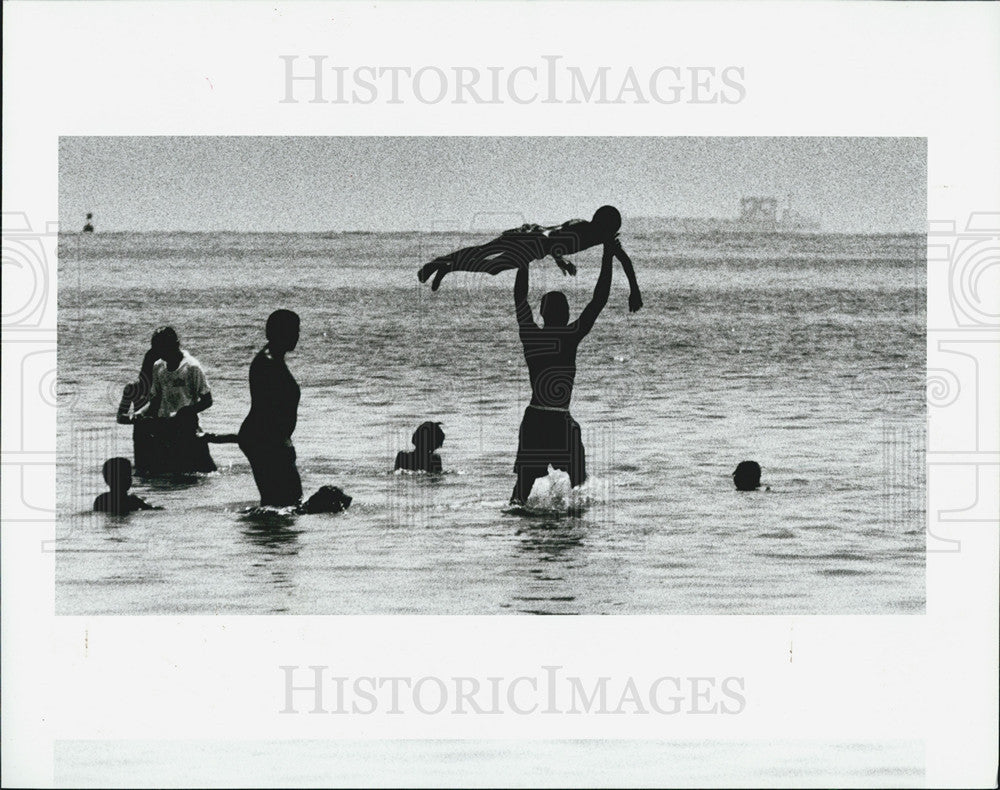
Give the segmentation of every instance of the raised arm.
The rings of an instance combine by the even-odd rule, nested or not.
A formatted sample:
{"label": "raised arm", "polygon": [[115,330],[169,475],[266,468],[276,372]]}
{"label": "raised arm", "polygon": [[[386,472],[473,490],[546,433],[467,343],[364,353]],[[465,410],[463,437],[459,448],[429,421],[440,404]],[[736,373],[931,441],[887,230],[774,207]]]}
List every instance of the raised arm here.
{"label": "raised arm", "polygon": [[629,304],[630,312],[637,312],[643,305],[640,290],[631,260],[625,252],[619,240],[615,238],[612,243],[615,256],[620,260],[624,272],[629,283],[630,289]]}
{"label": "raised arm", "polygon": [[589,333],[608,300],[611,286],[614,251],[610,245],[606,244],[603,253],[601,269],[591,301],[584,309],[578,319],[578,337],[581,339]]}
{"label": "raised arm", "polygon": [[533,318],[532,312],[527,300],[528,290],[528,267],[527,263],[521,263],[518,268],[514,286],[514,299],[516,315],[519,327],[521,331],[539,328]]}
{"label": "raised arm", "polygon": [[[546,235],[564,233],[578,238],[573,226],[586,225],[586,221],[579,219],[571,219],[559,225],[542,228]],[[564,275],[576,276],[577,272],[577,267],[568,259],[563,256],[563,251],[558,246],[550,252],[550,254]],[[577,251],[578,245],[572,247],[572,251]]]}

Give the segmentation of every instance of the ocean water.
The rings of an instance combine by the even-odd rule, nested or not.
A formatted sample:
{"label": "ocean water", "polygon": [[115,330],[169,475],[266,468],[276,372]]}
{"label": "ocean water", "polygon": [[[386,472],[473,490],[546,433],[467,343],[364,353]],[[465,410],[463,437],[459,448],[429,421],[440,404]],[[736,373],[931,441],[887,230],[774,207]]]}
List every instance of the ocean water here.
{"label": "ocean water", "polygon": [[[645,308],[629,315],[625,279],[617,268],[608,305],[580,350],[572,411],[582,427],[591,479],[566,510],[522,516],[507,512],[519,421],[530,394],[511,304],[512,275],[450,274],[437,294],[415,280],[419,263],[488,236],[457,233],[333,234],[61,234],[59,242],[59,441],[56,609],[61,614],[117,613],[478,614],[778,614],[923,613],[924,605],[925,254],[923,236],[713,234],[622,236],[642,284]],[[166,509],[117,518],[90,512],[104,458],[131,454],[131,429],[113,421],[121,389],[134,378],[154,327],[170,323],[205,368],[216,404],[201,416],[204,430],[235,433],[249,406],[248,365],[263,342],[264,320],[279,306],[302,315],[302,339],[287,361],[303,390],[295,441],[305,493],[332,482],[355,497],[350,511],[336,515],[248,514],[257,496],[247,461],[235,445],[213,445],[219,473],[183,480],[136,480],[133,492]],[[566,290],[574,314],[587,303],[599,270],[599,250],[575,255],[579,276],[565,278],[551,262],[533,263],[531,303],[552,287]],[[426,418],[444,423],[443,475],[392,474],[391,462]],[[759,461],[768,491],[736,493],[729,474],[745,458]]]}

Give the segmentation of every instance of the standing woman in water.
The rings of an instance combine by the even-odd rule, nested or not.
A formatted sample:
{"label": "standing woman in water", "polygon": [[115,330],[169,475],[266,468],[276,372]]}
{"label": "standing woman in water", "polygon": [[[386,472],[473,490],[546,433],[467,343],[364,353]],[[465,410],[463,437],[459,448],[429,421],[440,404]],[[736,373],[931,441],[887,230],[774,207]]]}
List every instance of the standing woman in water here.
{"label": "standing woman in water", "polygon": [[133,420],[129,415],[140,411],[149,402],[152,385],[154,363],[160,358],[160,338],[166,327],[160,327],[153,333],[149,349],[145,353],[139,372],[138,380],[125,386],[118,409],[117,420],[120,424],[133,424],[133,443],[134,469],[139,474],[145,474],[156,466],[153,430],[154,421],[145,420]]}
{"label": "standing woman in water", "polygon": [[285,362],[285,354],[295,348],[299,338],[300,320],[297,314],[288,310],[277,310],[269,316],[266,326],[267,343],[252,360],[249,373],[251,408],[239,431],[239,446],[250,462],[262,506],[284,507],[299,505],[302,495],[301,481],[296,466],[296,454],[291,438],[296,426],[300,389]]}

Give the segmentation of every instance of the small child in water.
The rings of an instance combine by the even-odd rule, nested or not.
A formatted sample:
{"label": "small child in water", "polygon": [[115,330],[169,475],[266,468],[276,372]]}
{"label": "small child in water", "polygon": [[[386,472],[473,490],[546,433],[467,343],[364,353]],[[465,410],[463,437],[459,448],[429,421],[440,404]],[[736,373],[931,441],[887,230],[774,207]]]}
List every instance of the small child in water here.
{"label": "small child in water", "polygon": [[400,451],[396,457],[394,469],[399,470],[434,472],[438,473],[442,471],[442,464],[440,456],[436,452],[443,444],[445,435],[439,422],[424,421],[414,432],[411,441],[416,449],[412,451]]}
{"label": "small child in water", "polygon": [[746,460],[739,463],[732,474],[734,484],[737,490],[742,491],[753,491],[760,488],[761,473],[762,471],[760,465],[754,461]]}
{"label": "small child in water", "polygon": [[148,503],[141,498],[128,492],[132,485],[132,464],[127,458],[117,457],[108,460],[103,464],[102,471],[103,476],[110,490],[99,495],[95,500],[93,507],[94,511],[110,513],[116,515],[121,515],[138,510],[147,510],[160,509]]}

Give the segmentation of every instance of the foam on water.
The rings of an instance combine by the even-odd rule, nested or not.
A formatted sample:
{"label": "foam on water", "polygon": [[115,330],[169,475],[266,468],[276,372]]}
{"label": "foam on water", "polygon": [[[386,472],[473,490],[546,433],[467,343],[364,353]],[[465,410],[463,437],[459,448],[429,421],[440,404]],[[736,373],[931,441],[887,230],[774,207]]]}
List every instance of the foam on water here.
{"label": "foam on water", "polygon": [[565,471],[556,469],[549,465],[547,475],[535,480],[530,493],[523,507],[514,508],[512,512],[522,512],[528,514],[566,515],[583,513],[592,503],[603,501],[604,483],[592,476],[582,484],[574,488],[571,484],[569,474]]}

